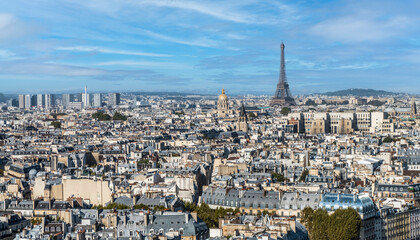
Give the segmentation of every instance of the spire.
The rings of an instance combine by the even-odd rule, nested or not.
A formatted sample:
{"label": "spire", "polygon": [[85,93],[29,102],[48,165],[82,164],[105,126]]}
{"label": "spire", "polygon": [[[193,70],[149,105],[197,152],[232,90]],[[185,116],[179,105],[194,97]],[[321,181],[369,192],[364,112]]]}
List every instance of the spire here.
{"label": "spire", "polygon": [[222,90],[222,94],[225,94],[225,91],[223,87]]}
{"label": "spire", "polygon": [[85,89],[84,102],[85,105],[84,108],[87,108],[88,104],[87,88],[87,85],[85,85]]}
{"label": "spire", "polygon": [[242,101],[240,109],[240,115],[238,116],[242,117],[246,117],[245,118],[247,121],[247,117],[245,107]]}

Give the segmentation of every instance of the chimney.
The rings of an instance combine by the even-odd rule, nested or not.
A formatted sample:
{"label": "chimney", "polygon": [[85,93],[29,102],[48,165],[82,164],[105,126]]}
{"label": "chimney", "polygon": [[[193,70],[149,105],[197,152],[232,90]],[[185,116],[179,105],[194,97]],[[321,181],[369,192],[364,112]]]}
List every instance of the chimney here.
{"label": "chimney", "polygon": [[290,220],[289,219],[289,224],[292,231],[295,232],[296,232],[296,220],[294,219]]}
{"label": "chimney", "polygon": [[144,214],[144,223],[145,227],[147,227],[149,222],[148,219],[149,221],[148,215],[145,211],[143,214]]}
{"label": "chimney", "polygon": [[42,217],[41,228],[41,233],[44,233],[45,227],[45,223],[46,225],[45,221],[45,217]]}

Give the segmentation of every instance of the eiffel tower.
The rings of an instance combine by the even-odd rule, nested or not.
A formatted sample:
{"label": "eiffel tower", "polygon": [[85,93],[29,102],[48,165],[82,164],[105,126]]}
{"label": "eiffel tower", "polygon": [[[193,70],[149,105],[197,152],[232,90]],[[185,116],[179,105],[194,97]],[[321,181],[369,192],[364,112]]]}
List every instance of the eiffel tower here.
{"label": "eiffel tower", "polygon": [[279,80],[274,97],[271,99],[270,106],[280,106],[285,107],[292,106],[296,106],[295,100],[293,98],[290,92],[289,85],[287,82],[286,74],[285,69],[285,63],[284,50],[285,46],[282,41],[280,46],[281,50],[281,58],[280,71]]}

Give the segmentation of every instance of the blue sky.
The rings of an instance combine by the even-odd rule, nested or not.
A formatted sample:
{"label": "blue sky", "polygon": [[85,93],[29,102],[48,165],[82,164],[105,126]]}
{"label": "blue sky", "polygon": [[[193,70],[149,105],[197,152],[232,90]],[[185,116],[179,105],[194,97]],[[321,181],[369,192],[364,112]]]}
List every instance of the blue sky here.
{"label": "blue sky", "polygon": [[15,0],[0,2],[0,73],[1,93],[31,93],[81,91],[87,85],[90,92],[109,91],[175,91],[217,94],[223,86],[230,94],[273,94],[278,80],[280,51],[279,45],[283,39],[286,46],[286,70],[292,94],[303,94],[351,88],[370,88],[420,94],[420,1],[337,1],[215,0],[202,1],[172,0],[47,0],[28,1]]}

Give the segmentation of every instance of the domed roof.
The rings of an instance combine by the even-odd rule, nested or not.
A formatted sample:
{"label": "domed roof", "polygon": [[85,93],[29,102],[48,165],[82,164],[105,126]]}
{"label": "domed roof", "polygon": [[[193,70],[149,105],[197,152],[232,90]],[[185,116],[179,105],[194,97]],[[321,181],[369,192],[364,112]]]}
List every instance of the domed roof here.
{"label": "domed roof", "polygon": [[218,100],[221,101],[227,101],[228,98],[226,94],[225,93],[224,89],[222,89],[222,94],[220,94]]}
{"label": "domed roof", "polygon": [[37,174],[37,170],[33,169],[31,169],[28,174],[29,174],[29,178],[31,179],[35,178],[35,177]]}

